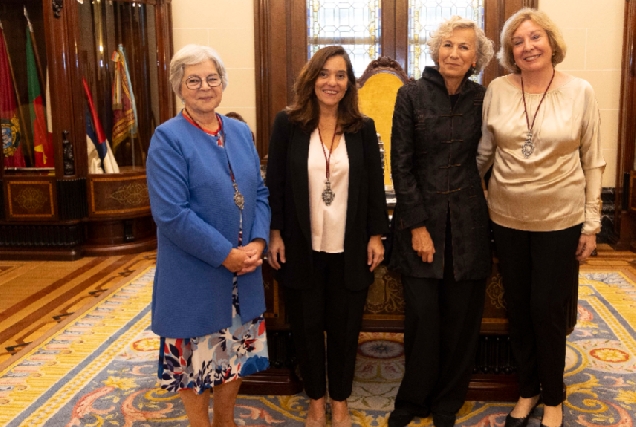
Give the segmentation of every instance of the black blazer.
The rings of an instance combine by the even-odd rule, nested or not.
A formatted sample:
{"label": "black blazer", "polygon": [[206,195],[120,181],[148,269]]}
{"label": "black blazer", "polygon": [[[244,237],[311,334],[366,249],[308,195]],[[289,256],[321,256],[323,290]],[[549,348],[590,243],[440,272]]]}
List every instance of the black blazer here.
{"label": "black blazer", "polygon": [[[290,122],[286,111],[281,111],[276,116],[269,145],[266,184],[270,191],[269,200],[272,213],[271,230],[280,230],[285,246],[286,262],[282,265],[277,278],[284,286],[297,289],[307,289],[313,286],[311,232],[310,219],[308,162],[310,134]],[[362,129],[354,133],[345,133],[345,141],[349,162],[349,182],[344,245],[345,267],[343,271],[348,290],[361,290],[373,283],[373,273],[368,270],[366,249],[370,236],[385,234],[389,231],[386,200],[378,140],[373,120],[366,118]]]}

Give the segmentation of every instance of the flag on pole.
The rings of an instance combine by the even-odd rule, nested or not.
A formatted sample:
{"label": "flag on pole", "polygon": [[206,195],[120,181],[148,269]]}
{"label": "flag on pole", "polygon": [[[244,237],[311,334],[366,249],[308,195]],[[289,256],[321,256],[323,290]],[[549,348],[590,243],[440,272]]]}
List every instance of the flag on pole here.
{"label": "flag on pole", "polygon": [[[104,173],[104,158],[105,144],[99,144],[96,132],[92,123],[92,118],[88,106],[86,106],[85,111],[86,135],[88,166],[88,170],[89,174],[99,174]],[[101,146],[103,149],[99,150]]]}
{"label": "flag on pole", "polygon": [[111,59],[115,64],[115,77],[113,83],[112,97],[113,119],[113,133],[112,131],[113,151],[124,140],[129,136],[133,136],[137,134],[138,121],[134,95],[123,46],[120,43],[117,50],[113,52]]}
{"label": "flag on pole", "polygon": [[53,136],[52,113],[51,103],[50,88],[50,80],[48,66],[46,70],[45,95],[46,102],[45,106],[45,110],[47,129],[47,138],[51,146],[53,146]]}
{"label": "flag on pole", "polygon": [[87,150],[89,163],[89,173],[119,173],[118,165],[115,159],[109,143],[106,138],[98,116],[88,84],[85,78],[82,78],[82,82],[87,101],[87,105],[85,112]]}
{"label": "flag on pole", "polygon": [[[41,86],[45,84],[45,79],[38,52],[37,44],[33,27],[29,18],[27,9],[25,4],[23,8],[24,15],[26,19],[27,23],[27,28],[28,32],[27,36],[30,37],[34,54],[35,64],[36,64],[39,81]],[[45,103],[50,98],[46,97],[44,99]],[[49,94],[46,92],[45,96]]]}
{"label": "flag on pole", "polygon": [[53,147],[48,137],[45,113],[34,53],[29,30],[27,25],[26,42],[26,55],[29,107],[33,132],[33,142],[35,162],[36,167],[54,167]]}
{"label": "flag on pole", "polygon": [[20,123],[18,119],[18,107],[15,95],[11,74],[8,54],[6,47],[3,30],[0,23],[0,120],[5,167],[26,167],[23,155],[20,137]]}

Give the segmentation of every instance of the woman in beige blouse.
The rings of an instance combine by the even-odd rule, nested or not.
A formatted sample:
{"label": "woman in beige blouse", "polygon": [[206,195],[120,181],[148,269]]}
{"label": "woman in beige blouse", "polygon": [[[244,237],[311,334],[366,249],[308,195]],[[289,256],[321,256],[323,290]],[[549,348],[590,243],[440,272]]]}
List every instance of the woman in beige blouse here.
{"label": "woman in beige blouse", "polygon": [[545,13],[531,9],[522,9],[507,20],[502,33],[499,61],[513,73],[495,80],[489,85],[483,105],[483,134],[478,151],[478,165],[482,176],[492,167],[492,174],[488,184],[488,203],[503,280],[513,354],[517,362],[520,385],[520,398],[505,422],[506,427],[526,426],[533,410],[541,400],[545,405],[541,426],[554,427],[563,426],[563,377],[566,347],[566,303],[578,271],[577,263],[585,260],[596,247],[596,235],[600,230],[600,198],[602,173],[605,165],[601,150],[599,110],[592,87],[584,80],[555,70],[555,66],[564,60],[566,48],[559,30]]}

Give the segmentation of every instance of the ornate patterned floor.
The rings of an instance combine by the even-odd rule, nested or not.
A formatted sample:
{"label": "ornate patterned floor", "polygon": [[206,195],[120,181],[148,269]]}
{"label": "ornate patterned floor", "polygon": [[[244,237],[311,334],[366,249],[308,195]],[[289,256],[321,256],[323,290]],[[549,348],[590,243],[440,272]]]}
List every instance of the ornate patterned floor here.
{"label": "ornate patterned floor", "polygon": [[[12,313],[2,305],[2,331],[12,330],[10,318],[28,317],[25,327],[14,329],[10,339],[26,339],[39,333],[34,341],[0,367],[0,426],[113,426],[146,427],[152,425],[183,427],[187,425],[183,408],[177,396],[156,389],[156,367],[157,337],[148,330],[153,253],[129,257],[86,259],[74,265],[52,263],[61,278],[44,271],[46,264],[0,263],[0,290],[12,288],[7,306],[18,312]],[[632,427],[636,416],[636,273],[633,254],[600,250],[598,256],[582,266],[580,279],[579,322],[569,339],[566,368],[567,399],[565,406],[566,423],[570,425]],[[385,333],[362,333],[360,341],[353,395],[349,400],[355,426],[384,427],[403,371],[402,336]],[[291,396],[241,396],[237,404],[236,421],[239,426],[302,426],[307,408],[307,397],[301,393]],[[480,402],[468,401],[459,413],[457,426],[502,426],[512,404],[504,402]],[[50,281],[42,289],[24,293],[23,303],[15,296],[21,291],[15,282],[19,276],[30,277],[32,283]],[[431,418],[413,420],[412,426],[431,426]],[[55,310],[45,312],[44,307],[54,305],[49,301],[66,301]],[[538,409],[529,426],[538,427],[542,410]]]}

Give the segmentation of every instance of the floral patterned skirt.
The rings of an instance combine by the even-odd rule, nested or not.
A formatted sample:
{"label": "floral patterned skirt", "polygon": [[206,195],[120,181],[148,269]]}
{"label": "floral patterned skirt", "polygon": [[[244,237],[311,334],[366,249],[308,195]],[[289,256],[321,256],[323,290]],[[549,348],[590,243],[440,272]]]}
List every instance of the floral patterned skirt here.
{"label": "floral patterned skirt", "polygon": [[263,315],[242,325],[239,313],[237,279],[235,275],[233,287],[232,325],[213,334],[190,338],[171,338],[161,337],[158,374],[161,388],[171,391],[191,388],[199,395],[206,389],[267,369],[269,365],[265,325]]}

